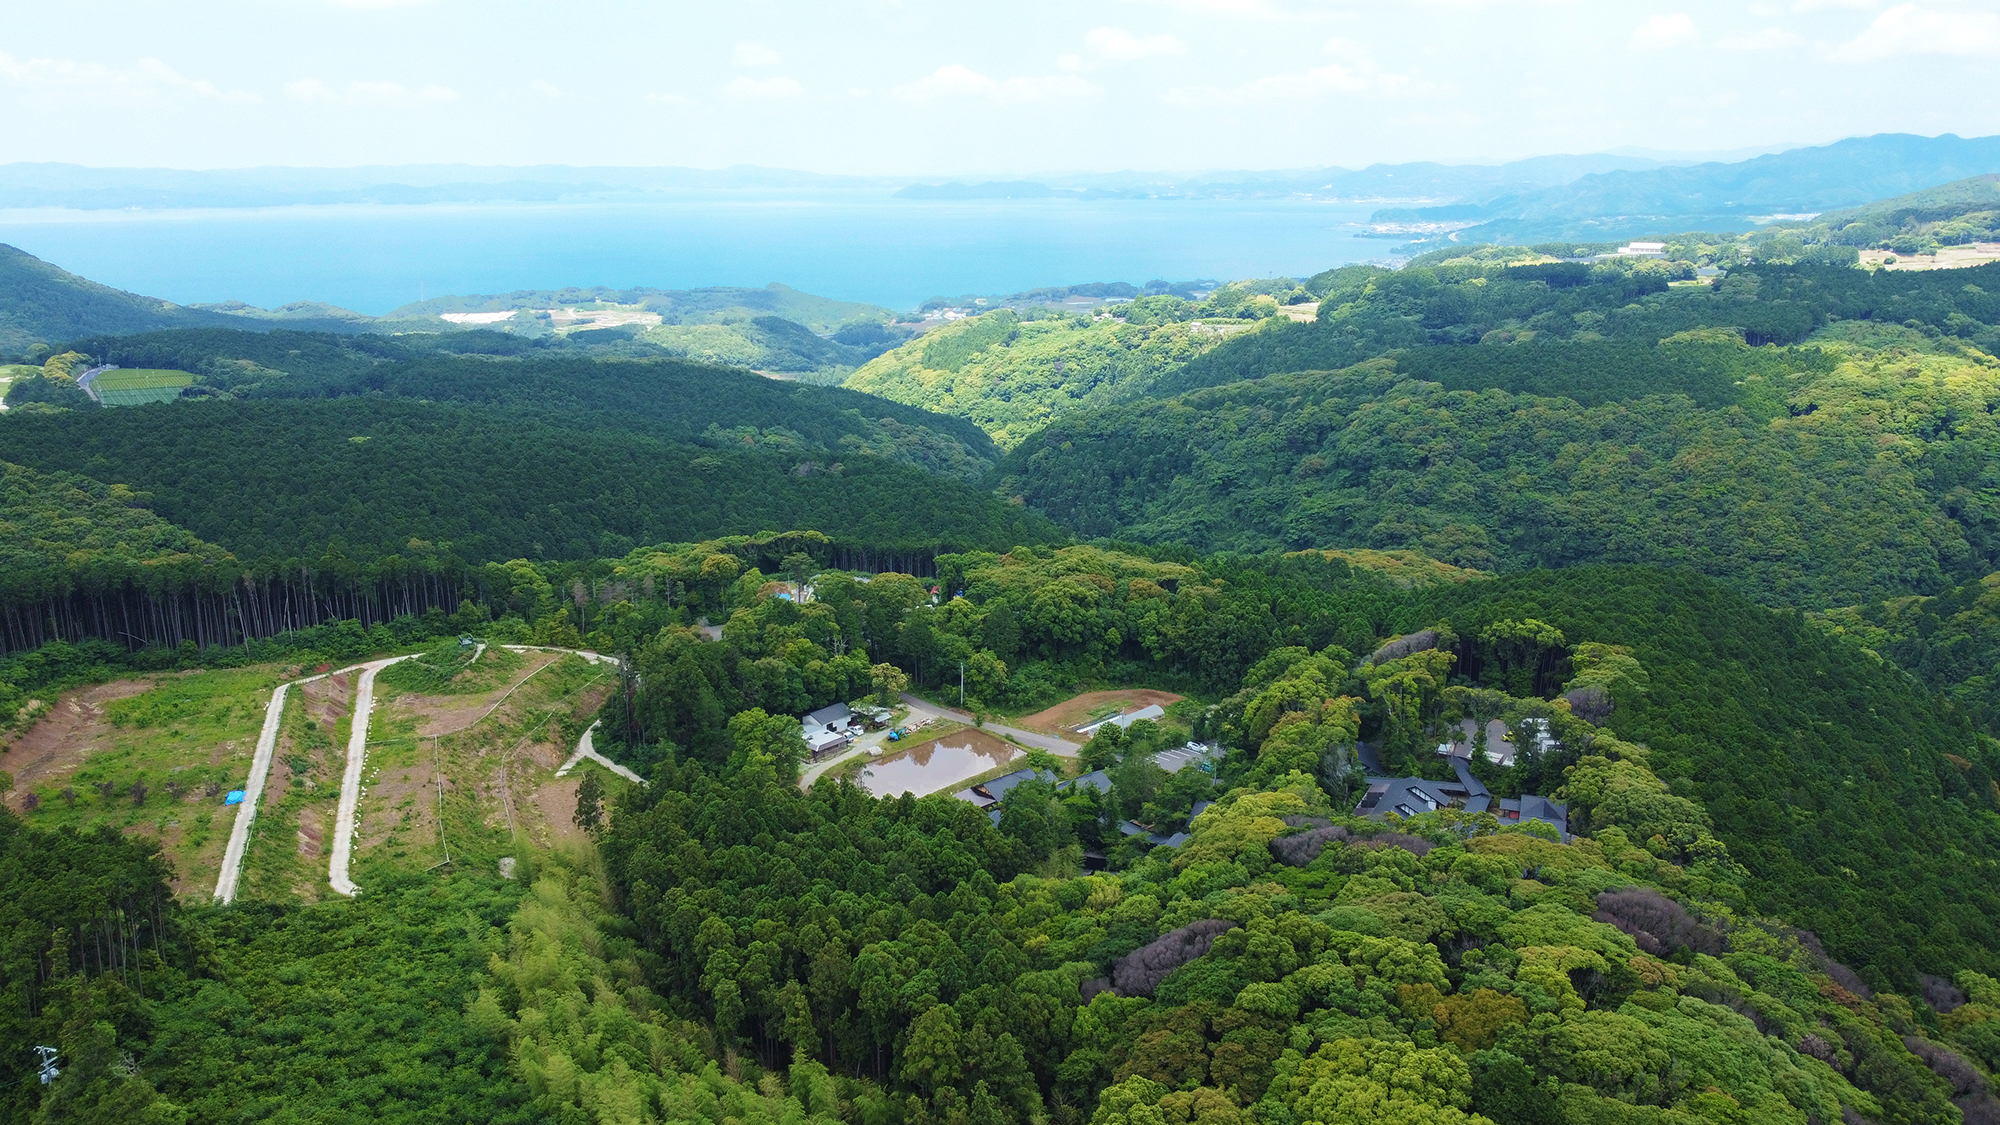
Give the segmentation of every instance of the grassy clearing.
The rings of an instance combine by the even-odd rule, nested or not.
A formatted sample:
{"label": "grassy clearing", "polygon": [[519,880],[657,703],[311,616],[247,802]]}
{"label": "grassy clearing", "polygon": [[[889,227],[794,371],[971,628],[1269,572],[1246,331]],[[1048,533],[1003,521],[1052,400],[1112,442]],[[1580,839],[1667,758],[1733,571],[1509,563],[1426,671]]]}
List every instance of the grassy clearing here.
{"label": "grassy clearing", "polygon": [[181,389],[195,382],[195,376],[185,371],[162,369],[121,369],[101,373],[92,380],[91,385],[101,402],[109,406],[124,406],[171,401],[179,398]]}
{"label": "grassy clearing", "polygon": [[29,786],[35,807],[23,814],[41,828],[109,826],[157,837],[180,877],[178,888],[185,895],[212,889],[235,809],[222,803],[225,792],[245,785],[268,699],[279,678],[275,666],[164,676],[141,694],[112,699],[86,713],[72,701],[59,701],[44,723],[69,725],[25,733],[8,759],[36,757]]}
{"label": "grassy clearing", "polygon": [[[447,850],[456,869],[495,873],[502,857],[522,855],[525,848],[548,848],[573,832],[574,778],[558,780],[552,776],[616,681],[616,669],[567,655],[521,682],[501,705],[466,729],[429,738],[417,734],[428,695],[404,696],[380,705],[373,720],[354,864],[357,882],[368,886],[370,874],[426,869],[443,862]],[[498,698],[516,678],[524,659],[511,653],[513,672],[499,676],[483,668],[496,651],[491,649],[467,673]],[[450,687],[466,686],[467,681],[453,677]]]}
{"label": "grassy clearing", "polygon": [[328,723],[315,716],[312,698],[300,686],[289,693],[266,791],[255,822],[239,885],[239,898],[272,901],[296,897],[315,902],[328,892],[325,877],[325,842],[331,839],[346,744],[347,722]]}
{"label": "grassy clearing", "polygon": [[455,640],[446,640],[414,659],[390,666],[377,676],[378,689],[387,692],[412,692],[425,695],[465,695],[489,692],[508,684],[525,663],[523,655],[493,645],[482,652],[474,646],[464,648]]}
{"label": "grassy clearing", "polygon": [[185,387],[195,382],[195,375],[185,371],[169,369],[135,369],[119,368],[101,373],[92,380],[92,385],[101,390],[135,390]]}

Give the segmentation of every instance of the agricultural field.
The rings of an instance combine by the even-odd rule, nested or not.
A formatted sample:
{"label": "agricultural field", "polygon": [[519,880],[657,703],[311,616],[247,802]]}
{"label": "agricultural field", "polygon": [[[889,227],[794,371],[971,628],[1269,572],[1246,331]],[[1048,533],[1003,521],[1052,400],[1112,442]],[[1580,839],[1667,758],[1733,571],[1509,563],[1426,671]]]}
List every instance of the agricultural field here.
{"label": "agricultural field", "polygon": [[99,401],[108,406],[127,406],[170,401],[178,398],[182,389],[194,383],[196,376],[186,371],[163,369],[132,369],[118,368],[101,373],[91,380],[91,387]]}
{"label": "agricultural field", "polygon": [[6,803],[35,827],[88,829],[102,824],[159,838],[175,872],[174,891],[189,898],[211,894],[236,809],[224,804],[225,793],[244,786],[270,694],[282,677],[279,666],[267,666],[117,680],[65,693],[0,755],[0,767],[16,779]]}

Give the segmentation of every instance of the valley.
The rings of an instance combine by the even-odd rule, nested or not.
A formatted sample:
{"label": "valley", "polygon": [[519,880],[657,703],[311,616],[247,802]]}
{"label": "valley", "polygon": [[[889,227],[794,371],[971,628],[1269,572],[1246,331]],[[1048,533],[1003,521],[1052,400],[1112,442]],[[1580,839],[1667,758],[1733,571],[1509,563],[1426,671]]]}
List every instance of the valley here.
{"label": "valley", "polygon": [[[375,318],[323,304],[182,307],[106,288],[14,251],[0,257],[7,410],[0,427],[0,1040],[49,1046],[61,1072],[42,1083],[36,1055],[0,1054],[0,1117],[27,1121],[911,1125],[1694,1125],[2000,1121],[2000,430],[2000,266],[1978,261],[1993,211],[1978,146],[1870,141],[1905,153],[1912,194],[1865,202],[1895,175],[1826,176],[1827,215],[1640,241],[1454,241],[1395,262],[1209,283],[1095,283],[934,302],[905,313],[784,288],[581,288],[428,299]],[[1758,190],[1862,148],[1829,146],[1715,166],[1542,166],[1425,175],[1535,204],[1479,223],[1554,238],[1576,200],[1738,178]]]}

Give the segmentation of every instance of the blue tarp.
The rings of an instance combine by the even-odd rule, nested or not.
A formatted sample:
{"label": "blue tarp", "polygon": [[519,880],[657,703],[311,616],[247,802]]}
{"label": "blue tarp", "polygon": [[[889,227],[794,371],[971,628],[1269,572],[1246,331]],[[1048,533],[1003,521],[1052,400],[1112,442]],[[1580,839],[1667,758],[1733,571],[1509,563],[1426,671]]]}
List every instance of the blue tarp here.
{"label": "blue tarp", "polygon": [[245,790],[232,790],[227,793],[224,799],[225,805],[235,805],[240,803],[245,799],[246,795]]}

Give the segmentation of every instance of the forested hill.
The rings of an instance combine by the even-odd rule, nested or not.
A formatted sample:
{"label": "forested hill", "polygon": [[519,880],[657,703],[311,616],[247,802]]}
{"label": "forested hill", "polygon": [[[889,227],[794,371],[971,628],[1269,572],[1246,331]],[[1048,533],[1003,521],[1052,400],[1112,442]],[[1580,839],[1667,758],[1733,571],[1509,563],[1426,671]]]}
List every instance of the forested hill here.
{"label": "forested hill", "polygon": [[100,584],[131,582],[141,585],[191,580],[235,562],[226,551],[162,519],[143,506],[150,498],[121,485],[109,485],[72,474],[45,474],[0,461],[0,600],[9,604],[32,603],[70,587],[81,574]]}
{"label": "forested hill", "polygon": [[[1324,275],[1320,315],[1313,323],[1276,322],[1235,337],[1155,382],[1155,393],[1171,393],[1283,372],[1338,369],[1400,349],[1435,345],[1516,344],[1626,340],[1649,344],[1697,328],[1729,328],[1753,344],[1799,344],[1817,330],[1839,321],[1909,322],[1972,340],[1990,351],[2000,347],[2000,267],[1921,273],[1851,269],[1855,249],[1785,244],[1781,236],[1753,248],[1694,236],[1670,246],[1668,261],[1629,260],[1592,265],[1553,258],[1593,248],[1568,245],[1487,250],[1444,250],[1417,260],[1398,272],[1356,266]],[[1698,265],[1713,262],[1728,273],[1706,285],[1671,285],[1676,279],[1692,282]],[[1847,265],[1824,264],[1828,256],[1843,256]],[[1746,252],[1768,260],[1746,261]]]}
{"label": "forested hill", "polygon": [[22,355],[35,344],[55,344],[82,336],[105,333],[133,333],[173,327],[231,324],[233,318],[111,288],[79,277],[12,246],[0,245],[0,356]]}
{"label": "forested hill", "polygon": [[1738,267],[1714,285],[1668,288],[1669,263],[1520,265],[1470,259],[1336,279],[1316,324],[1276,325],[1227,341],[1154,385],[1227,383],[1175,397],[1088,409],[1058,420],[1008,455],[1000,488],[1077,532],[1214,548],[1413,547],[1459,565],[1502,569],[1616,560],[1691,567],[1727,580],[1765,602],[1815,608],[1944,589],[1992,571],[2000,561],[1991,476],[2000,445],[1990,408],[1999,399],[2000,267],[1904,274],[1792,264]]}
{"label": "forested hill", "polygon": [[2000,173],[1991,173],[1817,217],[1809,223],[1791,225],[1786,229],[1801,240],[1834,245],[1887,249],[1906,255],[1933,254],[1941,247],[2000,239]]}
{"label": "forested hill", "polygon": [[389,558],[482,561],[512,558],[582,558],[623,553],[641,544],[789,527],[818,529],[844,543],[882,548],[999,547],[1058,535],[1044,520],[951,478],[869,450],[862,434],[827,450],[777,426],[689,432],[635,418],[374,395],[271,401],[194,401],[152,407],[8,418],[0,424],[10,456],[38,468],[67,470],[147,491],[158,514],[258,564],[317,559],[328,552],[359,562]]}
{"label": "forested hill", "polygon": [[223,547],[262,573],[291,560],[339,559],[365,566],[391,559],[424,566],[453,566],[514,557],[579,559],[624,553],[637,545],[793,527],[821,530],[841,544],[868,551],[923,551],[1047,541],[1062,534],[1044,519],[974,487],[1000,455],[976,424],[850,391],[769,379],[741,370],[675,360],[592,358],[491,332],[390,338],[199,330],[83,340],[77,345],[126,365],[191,370],[200,380],[178,401],[146,407],[10,415],[0,419],[0,440],[16,462],[143,490],[158,514]]}
{"label": "forested hill", "polygon": [[[10,1042],[59,1043],[63,1076],[44,1090],[27,1056],[0,1057],[0,1112],[29,1121],[222,1121],[249,1101],[275,1121],[771,1125],[1375,1125],[1799,1125],[1840,1120],[1925,1125],[1991,1121],[2000,1052],[1997,754],[1955,712],[1854,646],[1687,573],[1604,566],[1404,589],[1324,555],[1157,559],[1088,547],[949,555],[937,564],[967,595],[936,608],[912,575],[821,575],[809,604],[776,599],[732,543],[645,550],[591,567],[564,598],[557,570],[515,563],[463,614],[491,638],[563,637],[634,655],[637,698],[604,708],[597,745],[649,769],[574,857],[518,847],[515,882],[480,864],[377,855],[361,897],[302,906],[280,888],[222,908],[174,904],[152,843],[139,833],[52,831],[65,803],[45,779],[24,817],[1,811],[0,1028]],[[1102,786],[1016,785],[990,813],[947,794],[879,800],[834,777],[802,790],[798,711],[907,677],[935,691],[964,657],[981,706],[1035,707],[1094,673],[1171,684],[1217,702],[1098,736],[1080,751]],[[1570,833],[1448,807],[1382,822],[1357,818],[1356,737],[1402,770],[1444,781],[1439,735],[1466,719],[1549,724],[1509,765],[1474,762],[1495,793],[1552,792],[1568,804]],[[1222,748],[1214,768],[1165,773],[1155,756],[1193,732]],[[789,535],[764,545],[789,572],[825,542]],[[1122,830],[1135,820],[1186,833],[1171,847]],[[728,619],[718,643],[684,627],[697,615]]]}
{"label": "forested hill", "polygon": [[416,338],[423,343],[288,333],[201,333],[170,333],[81,343],[130,366],[168,366],[202,373],[202,385],[241,398],[276,400],[364,395],[499,406],[594,425],[635,424],[673,440],[694,440],[716,429],[788,435],[795,442],[833,451],[861,444],[873,452],[970,481],[996,461],[999,453],[980,427],[960,419],[850,391],[771,379],[737,368],[655,357],[629,360],[578,355],[561,348],[540,347],[489,333]]}
{"label": "forested hill", "polygon": [[1199,302],[1171,294],[1153,294],[1083,315],[1040,308],[998,310],[938,328],[873,360],[847,378],[846,387],[976,421],[1004,448],[1012,448],[1051,420],[1083,408],[1132,400],[1154,393],[1157,384],[1213,348],[1228,335],[1248,330],[1281,315],[1281,301],[1297,304],[1311,300],[1312,292],[1290,279],[1233,282],[1216,288]]}

